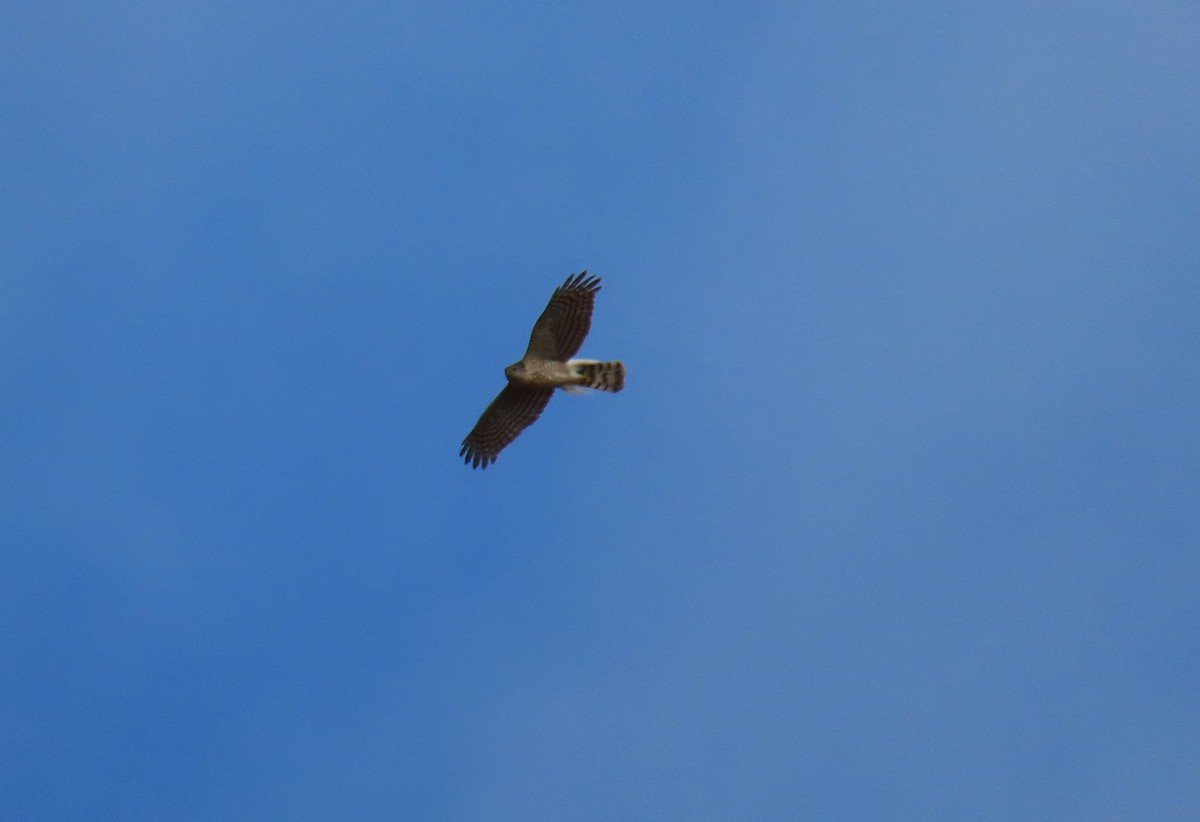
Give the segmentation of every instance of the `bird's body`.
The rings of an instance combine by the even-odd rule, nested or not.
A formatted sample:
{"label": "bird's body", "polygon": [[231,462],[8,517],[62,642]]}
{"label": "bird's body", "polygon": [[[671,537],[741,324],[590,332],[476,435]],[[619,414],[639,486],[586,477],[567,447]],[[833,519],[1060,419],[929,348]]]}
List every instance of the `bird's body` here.
{"label": "bird's body", "polygon": [[498,453],[541,414],[555,388],[569,389],[581,386],[616,392],[624,387],[624,365],[619,361],[605,361],[570,358],[577,352],[589,330],[595,294],[600,289],[598,277],[588,277],[586,271],[568,278],[553,294],[546,308],[535,323],[525,357],[504,369],[509,383],[488,407],[463,442],[460,454],[470,466],[485,468],[496,459]]}
{"label": "bird's body", "polygon": [[506,367],[505,372],[510,383],[530,388],[551,388],[573,383],[578,377],[570,361],[564,362],[549,360],[536,360],[529,362],[523,360]]}

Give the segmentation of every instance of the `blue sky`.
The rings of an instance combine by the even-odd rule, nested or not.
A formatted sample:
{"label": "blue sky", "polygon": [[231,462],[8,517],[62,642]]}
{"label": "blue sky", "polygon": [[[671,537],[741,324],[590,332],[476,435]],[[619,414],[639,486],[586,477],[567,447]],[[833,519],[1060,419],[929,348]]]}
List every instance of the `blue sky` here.
{"label": "blue sky", "polygon": [[[1192,2],[642,4],[120,3],[11,4],[0,32],[0,426],[5,444],[0,499],[0,808],[12,819],[1197,819],[1200,810],[1200,269],[1200,12]],[[498,389],[554,286],[583,267],[604,278],[584,356],[624,359],[629,381],[621,395],[562,396],[486,473],[463,468],[458,444]]]}

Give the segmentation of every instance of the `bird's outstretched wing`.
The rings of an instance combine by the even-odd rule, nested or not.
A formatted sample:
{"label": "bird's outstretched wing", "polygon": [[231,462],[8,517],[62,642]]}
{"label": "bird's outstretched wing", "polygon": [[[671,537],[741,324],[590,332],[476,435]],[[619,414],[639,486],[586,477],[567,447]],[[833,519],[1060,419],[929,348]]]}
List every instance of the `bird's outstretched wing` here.
{"label": "bird's outstretched wing", "polygon": [[537,419],[550,399],[554,389],[527,388],[510,383],[504,388],[483,413],[474,427],[464,440],[460,454],[468,465],[485,468],[495,461],[500,451],[517,437],[521,431]]}
{"label": "bird's outstretched wing", "polygon": [[600,277],[590,276],[584,271],[577,275],[569,276],[565,282],[555,290],[547,306],[534,325],[525,358],[565,361],[578,351],[589,331],[595,296],[600,288]]}

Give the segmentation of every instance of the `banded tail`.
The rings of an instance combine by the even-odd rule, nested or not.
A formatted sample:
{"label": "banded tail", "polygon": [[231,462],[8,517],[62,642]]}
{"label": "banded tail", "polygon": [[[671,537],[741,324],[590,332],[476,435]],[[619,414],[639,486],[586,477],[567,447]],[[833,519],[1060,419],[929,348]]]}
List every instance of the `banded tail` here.
{"label": "banded tail", "polygon": [[624,363],[616,361],[572,360],[570,364],[574,365],[576,373],[582,378],[580,384],[587,387],[613,392],[618,392],[624,387],[625,375]]}

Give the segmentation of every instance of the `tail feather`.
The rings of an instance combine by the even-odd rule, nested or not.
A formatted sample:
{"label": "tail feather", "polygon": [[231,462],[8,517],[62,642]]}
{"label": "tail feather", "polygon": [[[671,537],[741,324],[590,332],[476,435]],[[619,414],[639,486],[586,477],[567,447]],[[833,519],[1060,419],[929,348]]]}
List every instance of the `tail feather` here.
{"label": "tail feather", "polygon": [[577,364],[577,372],[583,379],[582,384],[588,387],[613,392],[618,392],[624,387],[625,371],[623,363],[619,361],[588,361]]}

